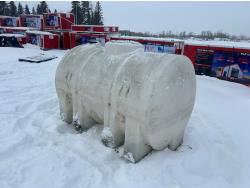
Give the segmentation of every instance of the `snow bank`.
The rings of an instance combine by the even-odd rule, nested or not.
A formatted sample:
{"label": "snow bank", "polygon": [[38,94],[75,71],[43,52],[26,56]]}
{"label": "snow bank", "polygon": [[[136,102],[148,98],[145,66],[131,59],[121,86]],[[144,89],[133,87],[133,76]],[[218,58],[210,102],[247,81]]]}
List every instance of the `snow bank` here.
{"label": "snow bank", "polygon": [[[36,49],[20,48],[0,48],[1,57],[0,62],[0,170],[0,187],[5,188],[17,187],[22,188],[32,187],[39,188],[59,188],[72,187],[77,188],[116,187],[125,188],[129,187],[148,188],[156,187],[160,188],[173,187],[180,188],[184,187],[201,188],[219,187],[224,188],[250,188],[250,150],[248,145],[250,141],[249,133],[250,91],[249,87],[204,76],[197,76],[197,91],[195,107],[185,132],[182,146],[175,152],[168,149],[159,152],[154,151],[136,164],[132,164],[120,159],[118,155],[100,142],[102,126],[98,125],[81,134],[77,134],[69,125],[60,120],[58,105],[54,82],[55,73],[58,63],[65,52],[57,50],[43,51]],[[40,53],[59,56],[57,59],[40,64],[33,64],[22,62],[18,62],[18,58],[39,54]]]}

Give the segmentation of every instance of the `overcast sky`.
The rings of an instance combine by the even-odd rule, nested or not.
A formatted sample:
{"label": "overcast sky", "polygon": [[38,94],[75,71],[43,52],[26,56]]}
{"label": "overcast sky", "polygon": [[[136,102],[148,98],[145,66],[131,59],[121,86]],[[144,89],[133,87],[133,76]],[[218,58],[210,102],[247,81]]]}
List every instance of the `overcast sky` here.
{"label": "overcast sky", "polygon": [[[116,25],[120,27],[120,29],[128,29],[134,31],[140,31],[158,32],[170,30],[175,32],[186,31],[190,32],[191,31],[198,33],[203,30],[210,30],[214,32],[219,30],[233,34],[241,35],[242,34],[250,36],[250,2],[100,2],[103,8],[104,22],[105,25]],[[49,6],[52,11],[56,8],[59,11],[65,12],[70,10],[71,5],[70,2],[62,2],[48,1]],[[37,5],[37,2],[31,2],[22,2],[23,4],[27,4],[32,7]]]}

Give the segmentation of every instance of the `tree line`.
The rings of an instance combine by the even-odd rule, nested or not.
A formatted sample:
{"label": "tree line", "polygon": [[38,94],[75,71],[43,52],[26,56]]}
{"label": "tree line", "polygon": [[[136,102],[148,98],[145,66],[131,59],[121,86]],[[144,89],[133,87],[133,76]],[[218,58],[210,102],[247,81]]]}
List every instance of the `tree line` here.
{"label": "tree line", "polygon": [[[71,11],[69,11],[75,15],[75,20],[76,24],[98,25],[103,25],[103,14],[101,4],[98,0],[95,4],[95,6],[91,3],[93,2],[85,1],[72,1],[71,4]],[[34,7],[33,6],[31,12],[29,6],[26,4],[23,8],[23,5],[19,2],[17,6],[16,5],[14,1],[7,2],[5,1],[0,1],[0,15],[12,16],[15,17],[19,16],[23,14],[28,14],[39,15],[45,13],[51,13],[51,11],[46,1],[40,1],[36,8]],[[57,13],[57,9],[55,9],[53,13]]]}
{"label": "tree line", "polygon": [[120,30],[121,35],[130,36],[151,37],[171,38],[184,39],[188,39],[193,38],[205,40],[213,40],[217,38],[220,39],[236,41],[243,40],[250,40],[250,37],[243,35],[231,35],[225,32],[221,31],[213,32],[209,30],[205,31],[201,31],[200,33],[188,32],[185,31],[181,32],[174,32],[170,30],[168,31],[164,31],[160,33],[157,34],[148,32],[135,32],[128,30]]}
{"label": "tree line", "polygon": [[101,4],[99,1],[97,1],[94,8],[92,2],[86,1],[72,1],[71,6],[71,14],[72,12],[75,16],[76,24],[95,25],[103,25],[103,14]]}
{"label": "tree line", "polygon": [[25,5],[25,7],[23,7],[21,3],[18,3],[18,6],[16,6],[14,1],[11,1],[8,3],[4,1],[0,1],[0,15],[10,16],[14,16],[14,17],[18,16],[22,14],[30,14],[30,10],[28,6],[29,5]]}
{"label": "tree line", "polygon": [[[38,14],[49,13],[51,12],[46,1],[40,1],[36,8],[34,7],[33,6],[31,11],[29,7],[27,4],[24,6],[19,2],[17,6],[16,5],[14,1],[11,1],[7,3],[6,1],[0,1],[0,15],[11,16],[15,17],[19,16],[23,14],[31,14],[36,15]],[[55,12],[57,12],[56,8],[54,11]]]}

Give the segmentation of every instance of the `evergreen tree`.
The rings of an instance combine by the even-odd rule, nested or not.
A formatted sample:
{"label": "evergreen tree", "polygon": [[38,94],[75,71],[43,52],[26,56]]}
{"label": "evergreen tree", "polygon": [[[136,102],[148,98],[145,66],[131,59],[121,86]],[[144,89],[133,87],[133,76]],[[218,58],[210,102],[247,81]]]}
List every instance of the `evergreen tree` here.
{"label": "evergreen tree", "polygon": [[8,4],[4,1],[0,1],[0,15],[7,15],[6,12],[7,14],[6,9],[8,9]]}
{"label": "evergreen tree", "polygon": [[25,8],[25,14],[29,15],[30,13],[30,11],[28,5],[26,3]]}
{"label": "evergreen tree", "polygon": [[49,13],[50,11],[48,6],[46,2],[47,1],[41,1],[37,6],[37,11],[36,9],[37,14]]}
{"label": "evergreen tree", "polygon": [[6,4],[5,1],[0,1],[0,15],[4,15],[4,9],[6,5],[4,4]]}
{"label": "evergreen tree", "polygon": [[46,2],[47,1],[41,1],[40,3],[41,13],[49,13],[50,11],[48,6]]}
{"label": "evergreen tree", "polygon": [[4,13],[6,13],[3,15],[10,16],[10,7],[9,3],[6,3],[6,5],[4,9]]}
{"label": "evergreen tree", "polygon": [[17,8],[14,2],[15,1],[10,1],[9,4],[9,12],[10,16],[14,16],[14,17],[18,16],[17,13]]}
{"label": "evergreen tree", "polygon": [[99,1],[97,1],[94,12],[93,19],[93,24],[98,25],[103,25],[103,16],[102,9],[101,5]]}
{"label": "evergreen tree", "polygon": [[42,10],[41,9],[40,4],[38,4],[36,10],[37,15],[38,14],[42,14]]}
{"label": "evergreen tree", "polygon": [[81,7],[79,1],[72,1],[71,4],[72,8],[71,9],[71,14],[72,12],[75,16],[75,23],[77,24],[81,24],[82,22],[82,16],[81,12],[82,14]]}
{"label": "evergreen tree", "polygon": [[20,2],[19,4],[18,2],[18,14],[17,12],[18,16],[23,14],[24,12],[23,7]]}
{"label": "evergreen tree", "polygon": [[55,8],[54,13],[57,13],[57,9],[56,10]]}
{"label": "evergreen tree", "polygon": [[34,6],[32,9],[32,14],[35,15],[36,15],[36,12]]}
{"label": "evergreen tree", "polygon": [[82,1],[81,3],[82,19],[82,24],[89,24],[87,25],[91,24],[91,11],[92,11],[90,6],[90,2],[88,1]]}

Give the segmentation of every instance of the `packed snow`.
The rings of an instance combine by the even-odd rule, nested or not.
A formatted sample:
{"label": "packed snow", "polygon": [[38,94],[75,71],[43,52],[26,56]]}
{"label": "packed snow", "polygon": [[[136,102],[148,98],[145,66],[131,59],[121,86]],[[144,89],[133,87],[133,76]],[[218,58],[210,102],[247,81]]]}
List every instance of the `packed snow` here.
{"label": "packed snow", "polygon": [[[250,150],[248,145],[250,141],[249,131],[250,97],[250,91],[249,87],[204,76],[197,76],[197,96],[194,110],[185,132],[183,145],[176,151],[165,150],[152,152],[138,163],[132,164],[121,158],[116,151],[104,146],[100,141],[102,125],[97,125],[86,132],[79,134],[70,126],[60,119],[58,103],[54,84],[56,67],[66,51],[55,50],[47,51],[42,51],[29,45],[24,48],[0,48],[0,126],[0,188],[54,187],[58,188],[79,187],[144,187],[160,187],[164,188],[169,187],[178,188],[182,187],[199,188],[204,187],[208,188],[215,187],[239,187],[246,188],[250,187]],[[60,58],[38,64],[23,62],[18,62],[18,58],[40,54],[55,55]]]}

